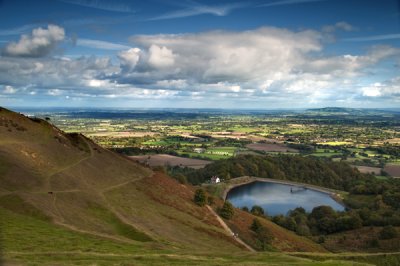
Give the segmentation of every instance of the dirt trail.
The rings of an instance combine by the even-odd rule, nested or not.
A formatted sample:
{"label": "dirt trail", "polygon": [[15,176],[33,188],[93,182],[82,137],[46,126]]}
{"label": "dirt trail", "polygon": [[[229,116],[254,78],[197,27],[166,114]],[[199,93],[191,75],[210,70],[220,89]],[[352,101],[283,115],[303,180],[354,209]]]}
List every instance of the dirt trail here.
{"label": "dirt trail", "polygon": [[134,241],[125,238],[121,238],[106,234],[104,234],[92,231],[83,230],[69,224],[64,223],[59,221],[54,221],[55,224],[66,228],[70,230],[85,234],[88,234],[104,238],[106,238],[121,242],[128,243],[134,243]]}
{"label": "dirt trail", "polygon": [[209,205],[206,205],[207,209],[214,215],[220,224],[228,234],[232,237],[240,244],[250,251],[252,252],[256,252],[253,248],[248,245],[238,237],[234,237],[234,233],[233,232],[223,220]]}

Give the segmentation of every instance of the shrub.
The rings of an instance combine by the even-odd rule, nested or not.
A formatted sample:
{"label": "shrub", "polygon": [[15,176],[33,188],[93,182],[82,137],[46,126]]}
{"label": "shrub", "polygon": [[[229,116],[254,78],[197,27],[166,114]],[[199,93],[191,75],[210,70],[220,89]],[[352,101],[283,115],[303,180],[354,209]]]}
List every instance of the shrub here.
{"label": "shrub", "polygon": [[225,201],[225,202],[223,206],[220,210],[219,213],[223,218],[227,219],[231,219],[233,217],[234,213],[234,209],[232,205],[229,201]]}
{"label": "shrub", "polygon": [[195,192],[194,197],[194,201],[197,205],[202,206],[206,205],[207,201],[207,197],[205,191],[202,189],[197,189]]}
{"label": "shrub", "polygon": [[385,226],[380,232],[380,239],[392,239],[398,236],[398,232],[397,231],[393,226],[389,225],[390,226]]}
{"label": "shrub", "polygon": [[252,224],[250,227],[251,230],[256,233],[256,238],[257,246],[258,246],[263,250],[267,250],[272,240],[272,236],[268,228],[264,227],[261,223],[259,219],[255,218],[257,219],[254,219]]}
{"label": "shrub", "polygon": [[264,216],[264,210],[261,206],[255,205],[251,208],[251,211],[250,211],[253,215],[260,216]]}

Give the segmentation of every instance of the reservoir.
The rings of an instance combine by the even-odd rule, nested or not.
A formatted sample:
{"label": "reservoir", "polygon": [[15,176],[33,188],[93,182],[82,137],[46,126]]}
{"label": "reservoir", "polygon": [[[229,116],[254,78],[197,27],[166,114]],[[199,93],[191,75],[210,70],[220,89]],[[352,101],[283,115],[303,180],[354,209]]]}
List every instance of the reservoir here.
{"label": "reservoir", "polygon": [[307,212],[311,212],[313,208],[322,205],[327,205],[338,211],[343,211],[344,207],[331,198],[329,194],[311,189],[292,185],[281,184],[269,182],[261,182],[257,181],[251,183],[236,187],[230,190],[227,195],[226,199],[230,201],[235,207],[241,208],[246,206],[250,210],[252,206],[257,205],[261,206],[268,215],[272,216],[281,214],[286,215],[288,211],[297,207],[303,207]]}

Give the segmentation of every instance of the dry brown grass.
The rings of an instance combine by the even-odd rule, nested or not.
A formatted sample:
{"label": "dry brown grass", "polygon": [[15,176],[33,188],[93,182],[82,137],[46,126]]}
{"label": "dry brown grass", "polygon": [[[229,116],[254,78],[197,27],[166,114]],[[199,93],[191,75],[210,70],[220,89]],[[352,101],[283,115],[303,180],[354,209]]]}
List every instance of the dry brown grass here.
{"label": "dry brown grass", "polygon": [[269,152],[298,152],[298,150],[291,148],[288,147],[283,144],[264,143],[254,143],[246,145],[246,147],[253,150]]}
{"label": "dry brown grass", "polygon": [[384,167],[384,171],[388,173],[389,175],[393,177],[400,178],[400,165],[390,164],[389,164]]}
{"label": "dry brown grass", "polygon": [[212,162],[205,160],[187,158],[169,155],[167,154],[157,154],[155,155],[132,156],[128,157],[139,162],[147,164],[152,167],[155,166],[167,166],[165,165],[173,166],[177,166],[188,167],[196,169],[199,169],[204,167]]}

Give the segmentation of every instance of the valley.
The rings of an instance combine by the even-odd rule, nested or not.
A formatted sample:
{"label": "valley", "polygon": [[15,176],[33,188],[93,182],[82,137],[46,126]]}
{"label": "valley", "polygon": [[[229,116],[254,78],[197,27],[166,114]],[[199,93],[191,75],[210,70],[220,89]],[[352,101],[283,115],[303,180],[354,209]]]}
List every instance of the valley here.
{"label": "valley", "polygon": [[[307,228],[299,219],[310,219],[310,213],[284,217],[256,213],[247,209],[235,209],[233,219],[223,219],[219,216],[227,189],[248,175],[271,181],[287,180],[330,189],[353,211],[339,212],[332,217],[333,221],[341,217],[364,217],[365,208],[376,208],[368,202],[376,202],[381,195],[374,196],[360,190],[364,182],[376,182],[376,186],[397,180],[388,174],[376,171],[389,165],[397,165],[396,144],[383,138],[396,139],[398,124],[391,122],[383,128],[379,125],[375,130],[382,131],[382,138],[374,137],[365,142],[350,140],[354,132],[339,138],[328,137],[322,146],[320,137],[308,135],[307,140],[299,140],[303,130],[279,135],[274,121],[278,121],[282,128],[288,128],[284,118],[270,118],[264,123],[265,116],[215,115],[219,119],[209,125],[207,130],[199,128],[188,130],[190,124],[201,123],[195,114],[174,115],[175,119],[145,115],[148,120],[114,117],[106,123],[103,118],[76,118],[77,114],[59,113],[26,113],[28,117],[1,108],[1,172],[0,210],[8,222],[2,223],[2,256],[6,263],[21,261],[32,261],[37,264],[63,263],[72,258],[75,264],[85,265],[89,261],[102,265],[134,261],[136,265],[233,265],[266,265],[278,263],[302,265],[347,265],[347,261],[372,262],[381,265],[393,265],[400,257],[397,253],[399,237],[380,240],[379,235],[385,223],[397,226],[397,213],[387,198],[378,212],[392,219],[388,222],[364,218],[365,226],[352,226],[323,233],[309,221]],[[341,179],[344,172],[352,174],[353,178],[333,184],[324,172],[315,174],[301,164],[318,164],[311,169],[330,166]],[[256,218],[268,233],[268,244],[261,247],[257,235],[250,229]],[[210,201],[206,207],[197,206],[193,201],[193,195],[199,188],[205,189]],[[234,131],[223,132],[218,128],[220,120],[235,124]],[[352,160],[351,149],[355,154],[362,153],[369,159]],[[372,150],[388,149],[388,154],[370,156]],[[348,251],[359,253],[337,257],[328,254]],[[211,184],[209,178],[215,175],[222,179],[221,183]],[[253,121],[240,129],[237,125],[241,120]],[[250,163],[256,163],[259,172],[250,171]],[[290,172],[298,163],[303,172]],[[267,129],[271,123],[275,133],[266,135]],[[388,253],[387,259],[377,259],[383,251]],[[363,238],[363,230],[369,230],[368,239]],[[257,250],[256,255],[248,254],[249,250]],[[295,227],[287,225],[291,218]],[[59,250],[64,244],[70,248]],[[359,168],[366,176],[358,172],[355,167]],[[281,162],[284,168],[277,170]]]}

